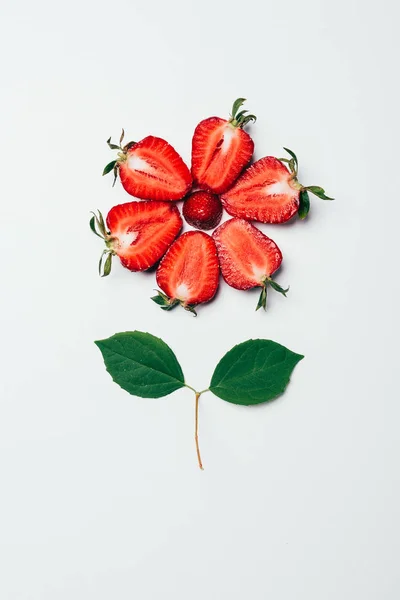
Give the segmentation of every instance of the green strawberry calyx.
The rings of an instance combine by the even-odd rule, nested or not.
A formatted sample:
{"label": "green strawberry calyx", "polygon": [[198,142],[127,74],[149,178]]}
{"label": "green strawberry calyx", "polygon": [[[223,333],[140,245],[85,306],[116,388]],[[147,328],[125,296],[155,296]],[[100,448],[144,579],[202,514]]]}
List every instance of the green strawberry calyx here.
{"label": "green strawberry calyx", "polygon": [[245,98],[237,98],[233,104],[229,122],[233,127],[242,128],[251,121],[256,122],[256,116],[252,114],[245,114],[249,112],[248,110],[243,110],[239,111],[240,107],[243,105],[246,100]]}
{"label": "green strawberry calyx", "polygon": [[109,275],[111,271],[112,261],[112,257],[116,254],[115,249],[118,243],[117,238],[113,237],[107,229],[102,213],[98,209],[97,214],[93,212],[89,224],[93,233],[104,240],[106,247],[101,254],[98,267],[100,276],[104,277]]}
{"label": "green strawberry calyx", "polygon": [[303,186],[298,180],[298,160],[296,154],[288,148],[283,148],[290,156],[290,158],[278,158],[279,161],[286,164],[291,172],[290,185],[292,187],[300,192],[298,214],[300,219],[304,219],[309,212],[310,208],[309,192],[324,200],[332,201],[334,198],[327,196],[324,189],[319,186]]}
{"label": "green strawberry calyx", "polygon": [[106,175],[112,171],[114,175],[113,186],[114,187],[118,174],[120,164],[126,161],[127,159],[128,150],[133,147],[137,143],[132,141],[123,146],[122,145],[123,140],[125,135],[124,129],[123,128],[120,136],[119,145],[115,144],[111,142],[111,137],[108,138],[107,142],[106,142],[110,149],[115,150],[120,150],[117,154],[117,158],[107,164],[103,170],[102,176]]}
{"label": "green strawberry calyx", "polygon": [[267,292],[268,284],[273,289],[286,297],[287,292],[289,291],[289,287],[285,289],[279,285],[276,281],[273,280],[271,276],[265,276],[261,282],[260,285],[262,289],[261,290],[258,302],[256,307],[256,311],[262,308],[265,310],[267,309]]}
{"label": "green strawberry calyx", "polygon": [[167,311],[171,310],[177,306],[180,305],[186,310],[191,313],[195,316],[197,316],[197,313],[195,309],[195,304],[190,304],[176,298],[170,298],[165,294],[159,290],[155,290],[158,294],[150,298],[161,308],[161,309]]}

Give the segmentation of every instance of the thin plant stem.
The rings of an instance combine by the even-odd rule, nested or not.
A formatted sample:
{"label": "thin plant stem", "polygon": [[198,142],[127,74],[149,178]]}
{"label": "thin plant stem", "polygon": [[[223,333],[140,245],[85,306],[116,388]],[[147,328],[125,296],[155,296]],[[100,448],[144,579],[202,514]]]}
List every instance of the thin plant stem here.
{"label": "thin plant stem", "polygon": [[186,385],[184,386],[191,390],[196,394],[197,393],[195,389],[189,385],[185,383],[184,385]]}
{"label": "thin plant stem", "polygon": [[198,420],[199,404],[199,400],[201,393],[197,392],[195,394],[195,439],[196,449],[199,467],[202,470],[204,470],[202,463],[199,446],[198,435]]}
{"label": "thin plant stem", "polygon": [[205,393],[210,391],[208,387],[207,389],[205,389],[200,392],[199,391],[199,395],[201,395]]}

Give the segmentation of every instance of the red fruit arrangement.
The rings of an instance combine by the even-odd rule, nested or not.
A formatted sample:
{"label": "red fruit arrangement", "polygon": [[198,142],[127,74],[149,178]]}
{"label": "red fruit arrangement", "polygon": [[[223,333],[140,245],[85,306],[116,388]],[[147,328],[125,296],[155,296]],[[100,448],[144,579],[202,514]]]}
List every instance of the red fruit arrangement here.
{"label": "red fruit arrangement", "polygon": [[[93,214],[90,223],[92,231],[104,240],[106,246],[98,263],[101,276],[109,275],[113,256],[118,256],[122,265],[132,271],[147,270],[158,263],[156,278],[160,291],[151,299],[166,312],[179,305],[196,316],[195,306],[212,300],[218,288],[220,272],[228,285],[239,290],[261,287],[257,309],[266,307],[268,286],[286,296],[288,290],[281,287],[272,277],[282,264],[282,254],[277,244],[258,229],[251,221],[274,224],[287,222],[297,214],[303,220],[310,210],[309,191],[323,200],[332,200],[320,186],[303,186],[298,179],[298,160],[294,153],[286,148],[289,158],[263,157],[250,165],[255,145],[245,127],[257,118],[241,108],[246,99],[240,98],[234,102],[230,118],[211,117],[201,120],[193,134],[191,170],[172,146],[161,138],[150,135],[139,141],[123,144],[124,130],[117,145],[107,140],[108,147],[117,151],[117,157],[104,168],[103,175],[113,172],[115,182],[118,176],[124,189],[138,200],[115,206],[109,211],[105,221],[101,213]],[[178,237],[183,224],[176,201],[183,200],[183,217],[190,226],[205,231],[215,229],[211,237],[203,231],[189,231]],[[224,209],[233,217],[219,225]]]}

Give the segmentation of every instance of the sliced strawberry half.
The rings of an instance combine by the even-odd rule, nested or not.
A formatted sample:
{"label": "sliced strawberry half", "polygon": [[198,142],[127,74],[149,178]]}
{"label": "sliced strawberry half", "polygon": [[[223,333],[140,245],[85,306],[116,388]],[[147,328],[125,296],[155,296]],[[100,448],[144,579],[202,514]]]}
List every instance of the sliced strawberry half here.
{"label": "sliced strawberry half", "polygon": [[163,202],[150,201],[142,202],[137,201],[114,206],[107,215],[106,224],[100,211],[91,218],[90,227],[95,234],[104,239],[106,247],[101,256],[99,264],[99,272],[101,276],[107,276],[111,270],[112,256],[117,254],[123,266],[132,271],[141,271],[152,267],[165,253],[181,230],[182,220],[178,209],[175,205]]}
{"label": "sliced strawberry half", "polygon": [[222,274],[224,279],[230,286],[240,290],[245,290],[256,287],[262,288],[256,310],[262,307],[266,310],[267,288],[268,284],[275,290],[286,296],[288,289],[284,289],[272,279],[272,275],[280,267],[282,260],[282,254],[275,242],[250,223],[243,219],[233,218],[218,227],[213,234],[217,249]]}
{"label": "sliced strawberry half", "polygon": [[218,194],[228,190],[251,159],[254,149],[254,144],[249,134],[242,129],[248,122],[257,120],[255,116],[247,114],[246,110],[238,111],[246,99],[238,98],[233,105],[231,118],[228,120],[217,117],[210,117],[200,122],[195,129],[192,142],[192,173],[194,181],[201,188]]}
{"label": "sliced strawberry half", "polygon": [[192,184],[192,178],[188,168],[174,148],[164,139],[153,136],[149,136],[136,143],[131,141],[122,148],[123,132],[120,139],[120,146],[111,143],[111,137],[107,142],[110,148],[119,150],[118,157],[107,165],[104,170],[103,175],[114,171],[114,184],[118,174],[125,190],[130,194],[138,198],[161,201],[172,201],[182,199],[190,189]]}
{"label": "sliced strawberry half", "polygon": [[[300,218],[304,219],[308,214],[310,206],[308,191],[325,200],[333,200],[326,195],[324,189],[318,186],[303,187],[298,181],[298,163],[296,155],[290,149],[286,149],[291,159],[282,158],[280,159],[270,156],[262,158],[249,167],[236,182],[233,187],[222,195],[221,200],[227,212],[233,216],[268,223],[282,223],[288,221],[298,212]],[[289,170],[284,164],[288,164]]]}
{"label": "sliced strawberry half", "polygon": [[217,290],[219,281],[219,266],[216,247],[214,241],[208,234],[198,231],[186,232],[174,242],[160,263],[156,274],[157,282],[162,291],[152,298],[163,310],[169,310],[180,304],[184,308],[196,315],[195,306],[201,303],[207,302],[213,298]]}

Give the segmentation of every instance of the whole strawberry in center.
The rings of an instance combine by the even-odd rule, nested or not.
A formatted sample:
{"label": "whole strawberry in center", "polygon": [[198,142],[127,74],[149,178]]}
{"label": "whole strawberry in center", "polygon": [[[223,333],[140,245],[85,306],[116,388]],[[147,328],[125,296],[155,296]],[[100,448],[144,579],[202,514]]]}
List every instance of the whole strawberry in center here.
{"label": "whole strawberry in center", "polygon": [[190,195],[185,201],[183,207],[183,216],[188,223],[194,227],[204,230],[209,230],[215,228],[220,222],[222,215],[222,206],[221,202],[217,196],[208,192],[202,191],[197,191]]}

